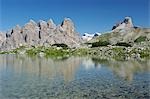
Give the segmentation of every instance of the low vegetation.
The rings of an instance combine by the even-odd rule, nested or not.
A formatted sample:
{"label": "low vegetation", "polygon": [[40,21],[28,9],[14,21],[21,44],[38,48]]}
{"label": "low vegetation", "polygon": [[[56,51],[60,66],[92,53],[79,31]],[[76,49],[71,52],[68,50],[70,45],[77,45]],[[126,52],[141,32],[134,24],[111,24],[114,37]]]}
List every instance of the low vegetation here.
{"label": "low vegetation", "polygon": [[146,41],[147,37],[146,39],[146,36],[141,36],[139,37],[133,42],[138,43],[145,41]]}
{"label": "low vegetation", "polygon": [[99,57],[103,59],[101,60],[110,59],[120,60],[137,59],[150,59],[150,49],[148,48],[139,48],[129,47],[131,46],[125,43],[122,43],[121,46],[106,46],[110,44],[107,42],[97,42],[99,43],[94,43],[92,46],[92,48],[84,48],[72,49],[67,46],[63,44],[56,44],[50,47],[46,47],[42,46],[38,47],[33,46],[32,48],[27,48],[29,47],[22,46],[16,49],[9,51],[4,51],[0,52],[0,54],[27,54],[29,56],[42,56],[54,58],[64,58],[72,56],[82,56]]}
{"label": "low vegetation", "polygon": [[144,58],[149,59],[150,57],[150,49],[146,49],[144,50],[140,52],[139,51],[141,58]]}
{"label": "low vegetation", "polygon": [[119,42],[115,45],[118,46],[122,46],[127,47],[131,47],[133,46],[129,43],[123,42]]}
{"label": "low vegetation", "polygon": [[92,43],[92,47],[97,47],[110,45],[111,44],[107,41],[98,41],[100,42],[96,42]]}
{"label": "low vegetation", "polygon": [[54,44],[51,46],[62,47],[64,49],[68,49],[69,48],[68,45],[62,43],[60,44]]}

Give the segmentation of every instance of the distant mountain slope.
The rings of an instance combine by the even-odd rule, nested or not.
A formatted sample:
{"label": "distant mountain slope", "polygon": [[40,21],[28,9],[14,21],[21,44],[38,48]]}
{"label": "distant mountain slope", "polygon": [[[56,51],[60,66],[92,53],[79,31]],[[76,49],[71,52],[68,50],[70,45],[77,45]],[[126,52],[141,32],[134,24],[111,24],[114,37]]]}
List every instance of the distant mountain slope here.
{"label": "distant mountain slope", "polygon": [[141,42],[136,40],[139,40],[137,39],[143,38],[143,41],[150,41],[150,28],[130,28],[126,29],[121,29],[113,31],[109,33],[106,33],[94,38],[88,42],[91,43],[101,41],[106,41],[110,42],[111,45],[114,45],[118,43],[119,42],[124,42],[128,43]]}
{"label": "distant mountain slope", "polygon": [[93,38],[92,40],[88,41],[88,43],[101,42],[107,42],[111,45],[115,45],[123,43],[130,44],[131,46],[138,43],[144,42],[146,43],[147,41],[147,46],[149,41],[150,43],[150,28],[135,27],[132,22],[132,19],[130,17],[126,17],[123,22],[120,23],[115,25],[114,27],[113,25],[112,31],[111,31],[107,33],[107,32],[99,36]]}

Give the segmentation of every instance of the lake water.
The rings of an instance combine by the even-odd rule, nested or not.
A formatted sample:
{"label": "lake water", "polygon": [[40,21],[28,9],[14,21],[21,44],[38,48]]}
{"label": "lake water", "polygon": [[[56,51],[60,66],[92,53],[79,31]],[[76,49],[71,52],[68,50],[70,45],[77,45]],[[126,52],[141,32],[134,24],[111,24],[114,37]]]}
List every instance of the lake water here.
{"label": "lake water", "polygon": [[102,59],[83,57],[73,57],[61,59],[55,59],[40,57],[30,57],[22,55],[0,55],[0,99],[150,99],[150,61],[139,62],[135,61],[127,61],[123,62],[100,60]]}

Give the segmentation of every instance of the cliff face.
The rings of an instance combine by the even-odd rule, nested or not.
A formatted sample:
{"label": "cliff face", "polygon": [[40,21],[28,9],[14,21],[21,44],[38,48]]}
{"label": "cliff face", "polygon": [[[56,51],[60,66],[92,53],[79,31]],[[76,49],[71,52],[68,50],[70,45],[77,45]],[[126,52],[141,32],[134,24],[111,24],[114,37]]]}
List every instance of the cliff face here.
{"label": "cliff face", "polygon": [[6,38],[4,34],[5,33],[0,32],[0,45],[1,47]]}
{"label": "cliff face", "polygon": [[52,20],[51,19],[46,22],[46,21],[41,20],[37,23],[32,20],[31,20],[26,24],[22,27],[21,27],[18,25],[6,33],[6,35],[3,34],[5,33],[0,33],[0,49],[3,50],[9,50],[17,48],[20,46],[25,46],[29,47],[34,46],[46,46],[46,47],[50,46],[54,44],[59,44],[63,43],[67,45],[72,48],[73,47],[78,47],[80,46],[80,42],[81,40],[78,33],[76,32],[74,24],[71,19],[67,18],[65,18],[61,25],[56,26]]}

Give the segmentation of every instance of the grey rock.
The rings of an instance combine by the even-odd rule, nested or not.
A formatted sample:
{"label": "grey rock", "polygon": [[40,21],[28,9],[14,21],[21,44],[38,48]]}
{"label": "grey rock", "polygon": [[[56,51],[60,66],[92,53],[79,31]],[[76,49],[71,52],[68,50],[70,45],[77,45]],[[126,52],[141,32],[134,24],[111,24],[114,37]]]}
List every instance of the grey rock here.
{"label": "grey rock", "polygon": [[0,32],[0,46],[1,48],[2,44],[6,39],[6,37],[4,33]]}
{"label": "grey rock", "polygon": [[130,17],[125,17],[124,21],[120,22],[113,26],[112,30],[116,30],[121,29],[130,28],[134,27],[132,20],[132,18]]}
{"label": "grey rock", "polygon": [[52,29],[56,29],[56,25],[54,23],[52,19],[50,19],[47,21],[48,27],[48,28]]}
{"label": "grey rock", "polygon": [[[21,46],[25,46],[29,47],[36,46],[44,46],[48,47],[54,44],[59,44],[63,43],[69,46],[70,47],[79,47],[80,45],[81,40],[79,35],[75,30],[74,24],[73,23],[71,19],[67,18],[65,18],[61,25],[56,26],[51,19],[46,22],[47,21],[40,20],[37,24],[35,21],[31,20],[26,24],[22,27],[21,27],[18,25],[6,33],[6,40],[2,35],[1,37],[2,33],[0,35],[0,45],[1,50],[9,50],[17,48]],[[4,38],[5,40],[1,39]]]}
{"label": "grey rock", "polygon": [[10,40],[10,44],[13,45],[14,43],[14,47],[18,47],[23,45],[25,42],[25,41],[22,34],[22,30],[20,26],[18,25],[12,29],[11,37],[9,38]]}
{"label": "grey rock", "polygon": [[69,18],[65,18],[61,25],[62,29],[63,27],[63,31],[64,31],[70,36],[74,36],[75,30],[75,28],[73,23],[71,19]]}
{"label": "grey rock", "polygon": [[29,20],[31,21],[25,25],[22,29],[22,33],[25,41],[25,44],[26,42],[28,46],[37,46],[39,41],[39,27],[36,22],[33,21],[33,20]]}

